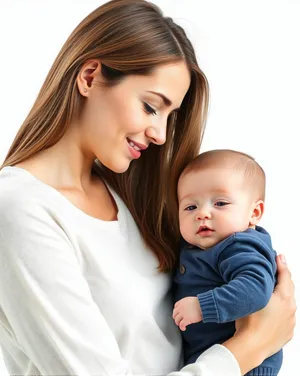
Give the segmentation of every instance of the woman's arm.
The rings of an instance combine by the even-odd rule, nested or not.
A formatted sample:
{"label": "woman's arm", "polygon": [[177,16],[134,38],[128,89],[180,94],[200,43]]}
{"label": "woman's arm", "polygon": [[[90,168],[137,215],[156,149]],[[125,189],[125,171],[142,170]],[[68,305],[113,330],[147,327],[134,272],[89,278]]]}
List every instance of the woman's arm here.
{"label": "woman's arm", "polygon": [[55,215],[44,208],[44,204],[36,199],[27,200],[16,197],[5,202],[1,198],[0,207],[0,291],[1,303],[0,308],[9,322],[12,335],[17,341],[16,346],[22,349],[37,370],[43,375],[126,375],[129,368],[128,362],[121,356],[117,342],[110,328],[93,299],[87,282],[82,274],[76,254],[66,234],[56,220]]}
{"label": "woman's arm", "polygon": [[263,362],[263,360],[274,354],[278,351],[288,342],[292,339],[296,318],[295,320],[296,305],[294,295],[294,285],[291,279],[291,274],[284,260],[283,255],[276,258],[278,270],[278,282],[269,302],[265,308],[246,317],[236,321],[236,332],[234,336],[223,344],[234,356],[238,362],[241,370],[241,374],[243,375]]}
{"label": "woman's arm", "polygon": [[236,321],[236,332],[234,336],[222,344],[213,346],[202,354],[195,363],[183,367],[181,371],[177,372],[173,372],[167,376],[213,376],[217,375],[228,376],[238,376],[243,375],[263,362],[263,360],[280,350],[293,336],[293,332],[295,325],[295,317],[296,307],[294,295],[294,285],[291,279],[291,275],[285,263],[283,256],[278,256],[276,260],[278,269],[278,283],[272,296],[268,304],[264,309],[254,313],[247,317]]}

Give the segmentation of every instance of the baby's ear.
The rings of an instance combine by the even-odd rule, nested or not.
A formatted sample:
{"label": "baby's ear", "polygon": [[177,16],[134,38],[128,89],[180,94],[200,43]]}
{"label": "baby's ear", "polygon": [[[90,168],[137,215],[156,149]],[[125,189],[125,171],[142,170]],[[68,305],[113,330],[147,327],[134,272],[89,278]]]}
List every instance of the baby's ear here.
{"label": "baby's ear", "polygon": [[257,225],[260,220],[264,212],[264,203],[262,200],[258,200],[260,201],[255,202],[253,206],[251,216],[249,221],[249,225]]}

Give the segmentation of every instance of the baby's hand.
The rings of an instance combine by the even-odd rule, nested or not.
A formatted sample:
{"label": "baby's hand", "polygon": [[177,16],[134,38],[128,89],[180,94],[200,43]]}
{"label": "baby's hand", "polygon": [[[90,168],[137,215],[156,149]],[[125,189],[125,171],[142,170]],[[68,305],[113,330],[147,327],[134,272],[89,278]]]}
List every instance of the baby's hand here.
{"label": "baby's hand", "polygon": [[199,302],[197,297],[187,297],[178,301],[175,305],[173,311],[173,318],[176,324],[182,331],[186,331],[186,326],[195,323],[202,321],[202,313]]}

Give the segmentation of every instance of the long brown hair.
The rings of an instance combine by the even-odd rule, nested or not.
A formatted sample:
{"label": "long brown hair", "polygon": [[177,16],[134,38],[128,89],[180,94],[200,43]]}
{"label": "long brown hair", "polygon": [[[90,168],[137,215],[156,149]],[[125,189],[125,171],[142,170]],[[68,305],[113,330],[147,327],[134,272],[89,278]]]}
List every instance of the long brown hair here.
{"label": "long brown hair", "polygon": [[176,263],[179,232],[177,221],[177,207],[176,188],[179,175],[188,162],[199,153],[206,118],[208,103],[208,86],[206,78],[198,66],[194,50],[183,29],[170,18],[164,17],[160,9],[152,3],[142,0],[113,0],[99,7],[85,18],[72,33],[62,48],[52,66],[32,108],[17,134],[10,148],[2,166],[12,166],[25,160],[37,153],[56,144],[64,134],[74,114],[80,111],[82,104],[81,97],[76,84],[76,78],[83,64],[90,59],[99,59],[102,64],[102,72],[110,85],[116,84],[127,74],[147,74],[158,65],[179,61],[185,61],[191,73],[191,84],[178,113],[169,116],[166,142],[163,146],[151,145],[139,160],[133,161],[125,173],[117,174],[102,166],[102,176],[124,200],[135,220],[147,245],[158,257],[160,271],[169,271]]}

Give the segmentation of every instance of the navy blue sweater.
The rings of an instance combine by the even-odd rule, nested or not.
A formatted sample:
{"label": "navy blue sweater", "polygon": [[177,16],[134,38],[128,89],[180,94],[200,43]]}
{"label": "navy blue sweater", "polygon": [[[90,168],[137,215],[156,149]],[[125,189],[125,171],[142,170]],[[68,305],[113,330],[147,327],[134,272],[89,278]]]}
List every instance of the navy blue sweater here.
{"label": "navy blue sweater", "polygon": [[[185,297],[192,296],[197,296],[202,310],[203,321],[187,326],[186,331],[182,332],[184,349],[185,364],[194,362],[202,352],[214,344],[223,342],[234,335],[235,329],[235,320],[259,310],[266,306],[274,289],[276,281],[276,264],[275,260],[276,254],[272,247],[270,235],[261,227],[256,225],[256,229],[247,229],[246,231],[233,234],[216,245],[206,250],[191,245],[182,240],[180,263],[174,279],[175,295],[175,302]],[[277,375],[282,363],[282,351],[265,360],[261,366],[246,375]]]}

